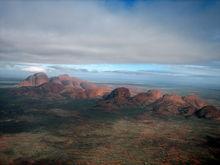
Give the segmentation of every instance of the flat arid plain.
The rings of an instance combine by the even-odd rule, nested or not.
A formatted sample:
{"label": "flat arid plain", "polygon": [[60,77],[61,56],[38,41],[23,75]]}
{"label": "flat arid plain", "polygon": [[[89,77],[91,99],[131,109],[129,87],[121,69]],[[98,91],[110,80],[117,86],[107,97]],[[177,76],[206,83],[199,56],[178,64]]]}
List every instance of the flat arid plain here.
{"label": "flat arid plain", "polygon": [[[141,93],[139,88],[135,94],[135,87],[132,88],[133,94],[130,93],[129,88],[121,87],[116,87],[102,86],[86,81],[64,75],[47,79],[46,73],[39,73],[30,76],[15,87],[1,89],[0,98],[1,115],[0,124],[0,164],[52,164],[108,164],[135,164],[139,165],[146,164],[219,164],[219,159],[220,147],[219,141],[220,139],[219,110],[214,109],[214,105],[209,105],[204,101],[196,96],[180,96],[172,93],[168,94],[158,90],[147,90]],[[98,96],[100,92],[107,91],[105,96]],[[83,92],[92,92],[84,96]],[[84,90],[79,92],[80,88]]]}

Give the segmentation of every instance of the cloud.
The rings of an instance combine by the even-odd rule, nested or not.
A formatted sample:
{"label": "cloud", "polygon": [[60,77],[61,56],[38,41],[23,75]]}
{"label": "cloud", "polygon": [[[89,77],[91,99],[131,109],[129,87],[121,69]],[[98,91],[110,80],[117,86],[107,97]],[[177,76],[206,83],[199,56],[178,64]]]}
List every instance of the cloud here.
{"label": "cloud", "polygon": [[91,81],[105,83],[127,83],[155,85],[175,84],[190,85],[188,86],[194,85],[198,87],[202,84],[207,87],[211,87],[216,86],[219,88],[220,80],[219,76],[220,68],[219,66],[212,65],[189,65],[151,64],[95,64],[81,65],[59,64],[49,64],[27,63],[0,62],[0,79],[6,78],[10,78],[23,79],[33,73],[38,72],[46,72],[50,77],[55,76],[62,74],[68,74],[72,76]]}
{"label": "cloud", "polygon": [[220,23],[219,19],[220,11],[220,2],[204,6],[204,1],[171,2],[167,1],[150,2],[136,1],[127,8],[120,3],[113,2],[119,6],[115,7],[104,1],[64,1],[60,2],[50,1],[12,1],[12,2],[0,1],[0,61],[13,61],[35,63],[95,64],[112,63],[160,63],[183,64],[193,64],[204,63],[212,61],[220,61],[220,42],[219,38],[220,30]]}
{"label": "cloud", "polygon": [[61,64],[50,64],[28,63],[12,63],[14,62],[8,63],[0,62],[0,70],[4,70],[4,72],[13,71],[17,74],[20,72],[27,72],[28,74],[31,72],[45,72],[50,75],[55,75],[62,74],[66,73],[74,76],[76,74],[113,74],[122,75],[122,74],[127,76],[132,75],[138,75],[146,77],[154,75],[157,76],[165,76],[188,77],[201,77],[205,78],[210,77],[215,77],[219,79],[220,66],[216,66],[212,64],[208,65],[179,65],[171,64],[173,65],[167,64],[89,64],[83,65]]}
{"label": "cloud", "polygon": [[31,67],[26,67],[20,70],[36,73],[39,72],[46,72],[46,69],[41,67],[35,66],[29,66]]}

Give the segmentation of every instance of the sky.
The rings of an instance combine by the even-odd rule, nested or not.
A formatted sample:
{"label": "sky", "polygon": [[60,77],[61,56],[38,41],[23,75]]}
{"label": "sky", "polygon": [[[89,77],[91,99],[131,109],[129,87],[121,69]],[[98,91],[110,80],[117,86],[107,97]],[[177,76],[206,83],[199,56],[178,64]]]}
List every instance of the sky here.
{"label": "sky", "polygon": [[157,1],[145,0],[140,1],[136,0],[105,0],[101,1],[89,0],[80,1],[58,0],[22,1],[18,0],[14,1],[8,1],[4,0],[0,2],[0,77],[24,77],[31,73],[40,72],[45,72],[51,75],[66,73],[83,77],[96,78],[103,79],[102,76],[117,79],[122,78],[140,76],[137,78],[141,81],[143,77],[157,78],[154,80],[164,82],[174,78],[181,82],[197,82],[205,81],[209,84],[220,84],[220,1],[210,0],[188,0],[184,1],[176,0],[159,0]]}

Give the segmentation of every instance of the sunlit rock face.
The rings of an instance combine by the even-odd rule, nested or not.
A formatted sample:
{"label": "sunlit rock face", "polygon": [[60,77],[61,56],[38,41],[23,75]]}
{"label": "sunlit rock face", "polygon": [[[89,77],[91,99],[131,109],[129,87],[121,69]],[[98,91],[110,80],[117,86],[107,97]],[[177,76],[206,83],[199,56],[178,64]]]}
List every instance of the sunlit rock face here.
{"label": "sunlit rock face", "polygon": [[207,105],[207,103],[196,95],[187,95],[189,96],[184,96],[183,99],[189,104],[198,109],[199,109]]}
{"label": "sunlit rock face", "polygon": [[26,86],[38,86],[48,82],[49,80],[48,76],[44,73],[42,72],[38,73],[37,73],[30,76],[25,79],[25,80],[18,84],[19,87]]}
{"label": "sunlit rock face", "polygon": [[[163,97],[154,103],[154,111],[158,112],[156,113],[165,114],[178,114],[180,109],[185,108],[189,107],[188,106],[181,96],[179,96],[174,94],[168,95],[170,94],[165,94]],[[187,112],[187,109],[186,110]]]}
{"label": "sunlit rock face", "polygon": [[61,76],[60,74],[57,78],[61,81],[70,80],[74,79],[67,74],[63,74]]}
{"label": "sunlit rock face", "polygon": [[91,88],[87,88],[85,91],[87,97],[90,98],[99,97],[103,97],[105,95],[110,93],[112,89],[110,87],[104,86],[99,86],[97,87]]}
{"label": "sunlit rock face", "polygon": [[132,98],[133,103],[139,105],[148,105],[152,103],[153,103],[159,99],[163,96],[161,91],[159,90],[149,90],[149,91],[141,93],[140,93],[136,95]]}

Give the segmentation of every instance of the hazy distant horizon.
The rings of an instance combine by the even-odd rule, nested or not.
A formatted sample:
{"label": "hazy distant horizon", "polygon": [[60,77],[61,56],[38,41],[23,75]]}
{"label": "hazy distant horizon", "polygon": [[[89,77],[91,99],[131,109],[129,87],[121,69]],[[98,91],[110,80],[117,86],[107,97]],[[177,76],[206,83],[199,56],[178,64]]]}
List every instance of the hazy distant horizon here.
{"label": "hazy distant horizon", "polygon": [[[99,78],[95,77],[90,72],[88,77],[88,75],[79,75],[81,74],[69,75],[99,84],[112,86],[113,88],[116,87],[126,87],[139,88],[144,90],[145,91],[151,89],[158,89],[164,92],[180,94],[181,95],[185,95],[194,94],[198,95],[202,98],[207,100],[210,104],[214,104],[216,107],[220,107],[220,88],[219,84],[215,86],[206,84],[202,84],[182,83],[174,82],[173,80],[169,81],[159,81],[155,79],[151,79],[146,77],[145,79],[137,79],[139,78],[132,79],[126,75],[124,75],[125,77],[121,76],[122,75],[117,75],[117,78],[111,75],[105,75],[105,77],[102,73]],[[0,88],[11,88],[16,87],[16,85],[24,79],[26,78],[25,75],[22,79],[22,77],[17,78],[13,77],[8,77],[6,78],[0,77]],[[59,75],[48,75],[50,77],[57,76]],[[31,72],[28,76],[32,74],[35,74]],[[126,76],[127,79],[125,79]]]}

